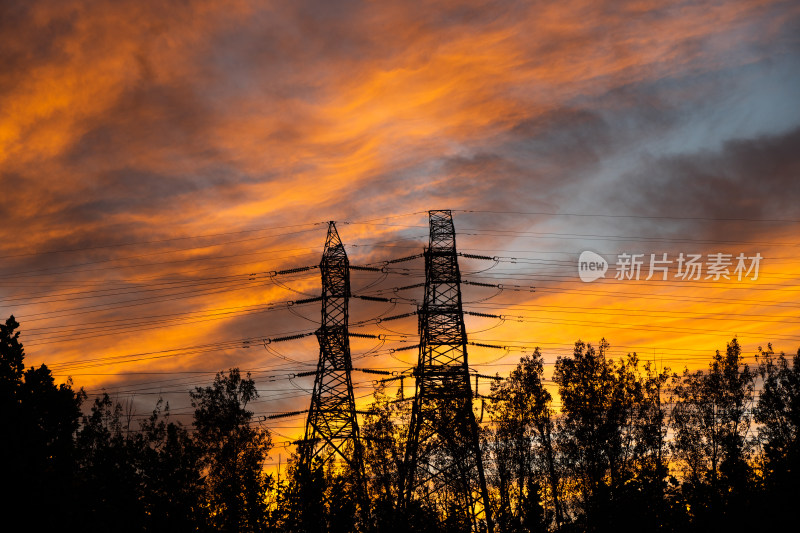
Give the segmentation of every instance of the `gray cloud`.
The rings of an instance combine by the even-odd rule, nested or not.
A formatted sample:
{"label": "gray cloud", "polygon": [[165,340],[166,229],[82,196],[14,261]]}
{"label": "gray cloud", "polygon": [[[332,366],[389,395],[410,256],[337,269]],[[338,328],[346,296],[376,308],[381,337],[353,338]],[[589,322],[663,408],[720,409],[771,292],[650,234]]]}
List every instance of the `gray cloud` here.
{"label": "gray cloud", "polygon": [[800,219],[800,182],[797,178],[800,173],[800,127],[784,134],[762,136],[757,138],[729,140],[720,150],[666,156],[644,158],[636,170],[622,177],[607,200],[621,211],[661,217],[694,217],[702,219],[787,219],[786,224],[760,224],[756,223],[706,220],[669,221],[656,223],[669,233],[691,235],[696,239],[741,240],[760,238],[765,239],[796,225],[793,220]]}

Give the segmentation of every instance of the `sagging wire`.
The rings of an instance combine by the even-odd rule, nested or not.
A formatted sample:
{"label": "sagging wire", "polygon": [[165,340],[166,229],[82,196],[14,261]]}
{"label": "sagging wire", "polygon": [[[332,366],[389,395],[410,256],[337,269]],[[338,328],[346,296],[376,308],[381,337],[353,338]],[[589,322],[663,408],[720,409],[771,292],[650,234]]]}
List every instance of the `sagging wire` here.
{"label": "sagging wire", "polygon": [[291,385],[296,389],[301,391],[307,394],[309,394],[313,392],[313,388],[311,389],[307,389],[301,386],[294,382],[294,378],[289,378],[288,380]]}
{"label": "sagging wire", "polygon": [[492,299],[498,296],[503,293],[504,289],[503,285],[497,285],[496,288],[497,288],[496,292],[486,297],[480,299],[468,301],[463,304],[470,304],[481,303]]}
{"label": "sagging wire", "polygon": [[396,355],[397,349],[390,349],[389,354],[389,356],[406,366],[412,365],[413,363],[402,359]]}
{"label": "sagging wire", "polygon": [[[269,426],[267,424],[267,430],[268,428],[270,432],[275,434],[286,439],[288,439],[282,443],[278,444],[279,445],[283,446],[284,448],[288,448],[289,446],[294,445],[294,439],[273,429]],[[266,416],[265,419],[266,421]]]}
{"label": "sagging wire", "polygon": [[371,356],[377,356],[379,351],[386,343],[386,339],[384,335],[378,335],[379,341],[374,347],[364,352],[351,358],[354,360],[359,360]]}
{"label": "sagging wire", "polygon": [[273,284],[286,290],[300,294],[311,297],[316,297],[317,295],[295,289],[283,283],[277,279],[277,275],[273,275],[272,273],[269,273],[269,279]]}
{"label": "sagging wire", "polygon": [[402,314],[383,318],[376,319],[375,324],[382,329],[391,333],[407,337],[412,335],[402,332],[391,330],[382,324],[387,321],[396,320],[416,315],[418,311],[413,311],[411,312]]}
{"label": "sagging wire", "polygon": [[294,305],[289,305],[291,306],[287,306],[287,308],[291,314],[292,314],[297,317],[313,323],[317,325],[318,321],[307,317],[294,310]]}
{"label": "sagging wire", "polygon": [[413,298],[408,298],[404,297],[399,294],[402,291],[423,287],[425,286],[425,283],[419,283],[400,287],[396,287],[391,289],[394,294],[396,299],[406,301],[404,302],[418,304],[418,300]]}
{"label": "sagging wire", "polygon": [[406,337],[408,337],[412,335],[412,334],[402,332],[394,330],[391,329],[387,327],[381,322],[377,322],[376,325],[383,330],[396,335],[400,335]]}
{"label": "sagging wire", "polygon": [[396,298],[401,298],[397,295],[401,291],[423,287],[426,286],[424,282],[411,285],[404,286],[379,289],[375,291],[375,295],[382,295],[390,292],[395,295]]}
{"label": "sagging wire", "polygon": [[391,302],[391,306],[387,308],[384,312],[380,313],[376,318],[370,319],[371,321],[376,320],[381,320],[383,316],[392,311],[397,307],[398,302],[395,300]]}
{"label": "sagging wire", "polygon": [[383,316],[395,309],[397,305],[397,301],[392,301],[390,306],[385,310],[376,316],[368,319],[365,319],[350,323],[349,326],[351,328],[358,328],[377,324],[381,321]]}
{"label": "sagging wire", "polygon": [[504,324],[506,322],[505,318],[501,316],[498,322],[495,324],[485,329],[479,330],[470,331],[468,335],[468,336],[476,333],[480,333],[492,330],[497,328]]}
{"label": "sagging wire", "polygon": [[[482,259],[489,259],[493,261],[492,265],[484,269],[465,273],[465,274],[470,275],[479,274],[488,271],[497,267],[500,263],[500,258],[496,256],[491,258],[482,256],[474,256],[475,257],[479,257]],[[472,258],[473,256],[467,254],[458,254],[464,257]]]}
{"label": "sagging wire", "polygon": [[[496,345],[477,342],[468,342],[469,345],[483,348],[498,349],[503,350],[503,354],[498,357],[487,362],[476,364],[476,366],[492,364],[508,356],[511,352],[512,347],[506,346]],[[500,319],[503,320],[503,318]]]}
{"label": "sagging wire", "polygon": [[389,274],[387,271],[381,270],[381,275],[377,279],[363,287],[360,288],[357,292],[362,292],[372,288],[378,285],[387,279]]}
{"label": "sagging wire", "polygon": [[264,339],[263,344],[264,347],[267,352],[281,359],[295,364],[304,365],[308,364],[291,358],[280,353],[269,345],[271,345],[271,339]]}

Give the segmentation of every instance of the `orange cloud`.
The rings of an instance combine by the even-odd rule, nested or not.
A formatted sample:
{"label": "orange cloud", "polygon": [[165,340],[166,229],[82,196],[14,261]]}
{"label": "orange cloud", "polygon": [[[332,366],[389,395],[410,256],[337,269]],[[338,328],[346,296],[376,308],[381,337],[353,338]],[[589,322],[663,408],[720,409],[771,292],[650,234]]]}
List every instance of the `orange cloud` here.
{"label": "orange cloud", "polygon": [[[459,248],[476,254],[523,258],[474,274],[479,280],[538,287],[536,293],[508,291],[475,306],[487,312],[524,318],[468,321],[477,338],[512,347],[507,354],[475,347],[470,360],[485,373],[506,372],[522,350],[539,344],[551,362],[577,339],[596,342],[605,335],[618,355],[634,349],[676,368],[704,364],[704,356],[738,334],[749,351],[773,339],[781,349],[795,350],[796,226],[796,127],[754,130],[747,99],[770,100],[740,84],[796,78],[796,67],[779,67],[795,60],[799,7],[779,2],[568,2],[431,2],[424,8],[354,2],[336,10],[323,1],[285,4],[195,2],[151,5],[134,2],[35,2],[1,8],[0,47],[10,52],[0,61],[0,212],[3,218],[1,311],[19,315],[30,363],[46,362],[90,389],[144,390],[148,372],[208,372],[232,366],[260,369],[265,398],[259,410],[300,409],[307,400],[308,379],[287,380],[299,364],[312,366],[318,352],[313,338],[263,349],[253,339],[316,329],[319,308],[284,305],[319,291],[315,270],[279,284],[264,273],[320,261],[325,220],[336,219],[354,264],[418,253],[426,239],[426,209],[496,210],[501,213],[456,213]],[[760,251],[766,257],[762,281],[746,285],[615,283],[580,284],[574,271],[577,254],[586,247],[605,252]],[[395,369],[414,362],[414,351],[390,352],[413,340],[417,328],[412,317],[373,355],[371,343],[353,343],[371,366]],[[381,280],[359,272],[365,291],[385,291],[424,280],[419,259]],[[208,381],[208,374],[163,375],[148,393],[181,391]],[[353,302],[354,319],[365,320],[390,308]],[[631,218],[560,216],[553,213],[635,215]],[[480,300],[487,290],[467,286],[464,298]],[[413,309],[414,301],[398,300],[393,314]],[[373,384],[359,377],[364,402]],[[767,225],[746,220],[766,218],[787,220]],[[713,135],[699,133],[694,121],[701,121]],[[696,146],[682,146],[680,140],[697,138]]]}

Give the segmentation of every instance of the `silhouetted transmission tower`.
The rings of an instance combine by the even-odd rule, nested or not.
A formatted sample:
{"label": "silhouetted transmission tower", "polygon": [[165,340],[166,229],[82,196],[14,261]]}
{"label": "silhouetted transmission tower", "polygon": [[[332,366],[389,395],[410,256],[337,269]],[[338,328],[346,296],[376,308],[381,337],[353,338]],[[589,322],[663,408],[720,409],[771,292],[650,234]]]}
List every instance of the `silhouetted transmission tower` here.
{"label": "silhouetted transmission tower", "polygon": [[320,265],[322,284],[322,309],[321,326],[316,332],[320,348],[320,353],[304,438],[299,444],[301,465],[309,470],[317,457],[322,465],[338,455],[349,465],[356,476],[362,513],[366,516],[368,509],[363,461],[363,452],[359,434],[351,375],[352,367],[348,333],[348,303],[350,296],[349,264],[345,249],[336,230],[335,224],[332,220],[329,224],[325,247]]}
{"label": "silhouetted transmission tower", "polygon": [[480,515],[484,514],[487,531],[493,531],[487,488],[480,450],[477,423],[472,407],[472,396],[466,346],[467,340],[464,323],[453,219],[450,211],[429,211],[430,235],[429,246],[424,252],[426,277],[424,301],[418,312],[421,339],[418,364],[415,370],[416,389],[410,422],[402,479],[402,503],[406,510],[413,499],[418,498],[437,506],[442,513],[462,512],[461,519],[468,520],[473,531],[481,531]]}

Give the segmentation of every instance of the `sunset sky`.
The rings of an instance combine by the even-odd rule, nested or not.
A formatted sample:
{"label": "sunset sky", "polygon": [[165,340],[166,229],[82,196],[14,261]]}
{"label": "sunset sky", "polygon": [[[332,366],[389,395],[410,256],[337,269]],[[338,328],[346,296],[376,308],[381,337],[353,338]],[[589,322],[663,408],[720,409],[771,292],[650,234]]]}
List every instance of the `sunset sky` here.
{"label": "sunset sky", "polygon": [[[271,271],[319,264],[328,220],[334,220],[353,264],[364,265],[420,253],[427,242],[427,210],[452,209],[460,252],[495,257],[496,261],[465,259],[460,264],[465,280],[502,285],[503,289],[464,285],[465,310],[505,316],[503,320],[467,316],[470,341],[507,346],[506,350],[471,347],[469,364],[480,373],[506,375],[522,354],[538,346],[551,364],[579,339],[595,344],[605,336],[615,357],[631,352],[674,370],[703,367],[712,353],[737,336],[749,358],[770,341],[777,351],[796,352],[800,344],[800,8],[796,1],[653,2],[649,1],[471,2],[431,1],[418,5],[385,2],[13,1],[0,2],[0,311],[19,320],[29,365],[47,364],[61,381],[71,378],[91,396],[105,389],[120,401],[134,397],[137,413],[145,416],[162,395],[177,414],[190,413],[188,389],[209,384],[216,371],[233,367],[251,371],[263,398],[251,407],[259,416],[307,408],[313,379],[291,376],[315,368],[319,350],[314,337],[263,346],[263,339],[315,331],[320,303],[291,306],[287,303],[319,294],[319,270],[273,278]],[[360,271],[351,274],[354,294],[398,296],[396,304],[351,301],[352,331],[387,335],[385,341],[353,339],[354,367],[403,371],[416,363],[416,350],[393,351],[418,342],[416,317],[378,324],[375,318],[413,311],[423,291],[391,289],[424,281],[424,263],[419,259],[395,264],[386,275]],[[730,279],[681,280],[673,263],[667,279],[635,280],[614,280],[620,253],[677,257],[681,254],[733,254]],[[584,284],[578,276],[578,257],[586,249],[600,254],[611,264],[605,278]],[[736,279],[733,270],[738,254],[762,256],[758,279]],[[298,436],[303,416],[268,423],[278,444]],[[373,375],[355,373],[356,395],[365,404],[371,395]]]}

